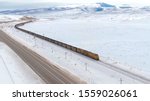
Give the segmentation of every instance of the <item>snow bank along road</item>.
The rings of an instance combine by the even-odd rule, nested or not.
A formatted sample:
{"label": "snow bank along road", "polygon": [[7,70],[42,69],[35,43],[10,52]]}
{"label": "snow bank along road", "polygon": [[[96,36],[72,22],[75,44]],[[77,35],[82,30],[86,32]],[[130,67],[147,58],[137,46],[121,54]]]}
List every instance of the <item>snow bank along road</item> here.
{"label": "snow bank along road", "polygon": [[68,72],[53,64],[48,61],[44,58],[39,55],[28,48],[20,43],[16,41],[11,37],[2,31],[0,29],[0,40],[1,40],[5,43],[17,53],[31,68],[47,83],[56,83],[54,84],[63,83],[84,83],[86,82],[82,81],[78,78]]}

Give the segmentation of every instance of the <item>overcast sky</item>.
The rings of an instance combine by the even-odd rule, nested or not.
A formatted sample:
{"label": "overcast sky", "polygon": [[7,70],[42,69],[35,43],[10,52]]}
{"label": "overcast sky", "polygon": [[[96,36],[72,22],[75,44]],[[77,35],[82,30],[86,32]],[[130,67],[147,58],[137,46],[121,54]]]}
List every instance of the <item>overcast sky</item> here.
{"label": "overcast sky", "polygon": [[150,0],[0,0],[1,1],[17,2],[31,2],[29,3],[34,2],[52,2],[67,3],[89,3],[100,2],[104,2],[112,4],[118,4],[116,5],[124,4],[139,5],[143,5],[141,6],[146,5],[150,5]]}

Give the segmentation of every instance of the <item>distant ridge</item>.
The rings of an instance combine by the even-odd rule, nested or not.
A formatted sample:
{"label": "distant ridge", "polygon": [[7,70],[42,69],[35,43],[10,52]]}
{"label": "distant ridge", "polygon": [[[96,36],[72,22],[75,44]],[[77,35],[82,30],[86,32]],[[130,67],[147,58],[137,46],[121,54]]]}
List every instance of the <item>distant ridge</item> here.
{"label": "distant ridge", "polygon": [[93,7],[93,4],[89,5],[83,5],[72,7],[72,5],[70,6],[71,5],[65,6],[67,5],[63,6],[65,5],[60,5],[56,4],[58,5],[50,4],[52,5],[47,5],[47,7],[41,8],[42,7],[37,8],[37,4],[35,9],[33,5],[32,7],[34,8],[27,7],[29,6],[31,5],[26,6],[26,8],[23,8],[23,7],[20,9],[21,8],[17,9],[19,8],[15,9],[11,9],[5,10],[0,11],[1,14],[33,14],[37,13],[50,12],[54,12],[63,11],[77,9],[82,12],[92,13],[97,12],[103,11],[103,8],[109,8],[107,7],[111,8],[109,7],[115,7],[115,6],[105,3],[95,3]]}
{"label": "distant ridge", "polygon": [[100,7],[115,7],[115,6],[110,4],[104,3],[96,3],[99,4],[102,6]]}
{"label": "distant ridge", "polygon": [[[109,4],[105,3],[99,3],[91,4],[87,4],[71,5],[67,4],[69,5],[63,4],[57,4],[53,3],[55,4],[43,4],[43,7],[42,5],[38,7],[38,5],[36,5],[35,9],[34,6],[28,5],[29,6],[23,5],[27,8],[23,8],[23,6],[20,10],[20,8],[13,9],[3,10],[0,11],[0,14],[11,14],[22,15],[29,14],[50,13],[55,12],[70,11],[73,15],[74,11],[75,11],[79,13],[79,14],[84,13],[96,13],[100,12],[109,13],[116,12],[118,13],[131,12],[136,10],[129,5],[125,4],[124,3],[121,7],[120,5],[119,8],[114,5]],[[150,6],[146,6],[148,7],[142,7],[144,8],[135,9],[139,12],[144,11],[149,12],[150,10]],[[121,9],[125,9],[126,10],[121,10]]]}

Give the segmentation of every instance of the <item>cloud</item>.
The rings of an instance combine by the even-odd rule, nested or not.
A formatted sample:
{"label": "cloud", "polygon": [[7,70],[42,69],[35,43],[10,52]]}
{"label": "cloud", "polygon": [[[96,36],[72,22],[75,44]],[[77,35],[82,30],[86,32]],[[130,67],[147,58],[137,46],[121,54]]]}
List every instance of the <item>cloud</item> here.
{"label": "cloud", "polygon": [[52,2],[67,3],[88,3],[103,2],[110,3],[115,5],[118,4],[116,5],[124,4],[139,5],[150,5],[150,0],[10,0],[12,1],[8,0],[0,0],[0,1],[15,2],[23,2],[21,3],[26,2],[31,2],[29,3],[36,2]]}

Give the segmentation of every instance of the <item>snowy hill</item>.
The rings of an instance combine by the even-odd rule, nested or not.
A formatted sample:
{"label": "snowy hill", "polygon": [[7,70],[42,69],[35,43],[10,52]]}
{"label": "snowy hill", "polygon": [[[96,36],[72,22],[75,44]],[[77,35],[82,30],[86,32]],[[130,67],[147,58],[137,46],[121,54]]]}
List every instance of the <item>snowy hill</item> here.
{"label": "snowy hill", "polygon": [[126,9],[133,8],[131,6],[127,4],[122,4],[124,5],[119,6],[119,8]]}
{"label": "snowy hill", "polygon": [[114,7],[116,6],[110,4],[104,3],[96,3],[98,4],[102,5],[100,6],[106,8],[107,7],[111,7],[109,8]]}
{"label": "snowy hill", "polygon": [[138,13],[149,12],[150,10],[150,6],[145,7],[141,8],[136,8],[131,6],[127,4],[124,4],[118,7],[118,6],[113,5],[105,3],[95,3],[91,4],[48,4],[44,4],[40,6],[38,6],[38,3],[36,8],[34,3],[32,7],[32,5],[28,5],[28,7],[26,8],[17,8],[17,7],[14,9],[9,9],[5,10],[1,9],[0,12],[0,14],[5,14],[26,15],[39,14],[43,14],[59,12],[66,14],[66,13],[69,14],[75,14],[90,13],[88,14],[95,13],[106,13],[104,14],[110,13],[108,14],[113,13],[136,13],[134,12]]}
{"label": "snowy hill", "polygon": [[146,7],[142,7],[141,9],[146,11],[150,11],[150,6],[144,6]]}
{"label": "snowy hill", "polygon": [[57,6],[53,6],[41,8],[35,8],[31,9],[31,8],[20,9],[6,10],[0,11],[0,14],[31,14],[40,13],[55,12],[61,11],[74,10],[78,10],[82,12],[85,12],[90,13],[103,11],[105,9],[110,8],[108,9],[113,8],[115,8],[115,6],[105,3],[98,3],[94,4],[90,4],[78,5],[74,6],[72,5],[63,6],[65,5],[59,6],[61,5]]}

